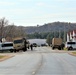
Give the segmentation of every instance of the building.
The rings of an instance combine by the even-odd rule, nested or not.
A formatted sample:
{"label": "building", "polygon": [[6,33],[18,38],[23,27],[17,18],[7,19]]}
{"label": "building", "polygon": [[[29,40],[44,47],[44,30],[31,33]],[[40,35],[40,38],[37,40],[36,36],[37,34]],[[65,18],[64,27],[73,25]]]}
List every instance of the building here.
{"label": "building", "polygon": [[67,33],[67,42],[72,41],[72,42],[76,42],[76,30],[74,30]]}

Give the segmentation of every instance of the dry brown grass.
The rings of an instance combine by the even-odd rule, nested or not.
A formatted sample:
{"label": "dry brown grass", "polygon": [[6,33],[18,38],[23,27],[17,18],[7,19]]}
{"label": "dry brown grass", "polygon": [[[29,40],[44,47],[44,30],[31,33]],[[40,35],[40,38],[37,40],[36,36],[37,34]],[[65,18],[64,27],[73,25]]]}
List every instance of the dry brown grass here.
{"label": "dry brown grass", "polygon": [[14,56],[4,55],[0,55],[0,62],[10,58]]}
{"label": "dry brown grass", "polygon": [[6,56],[0,55],[0,59],[4,58]]}
{"label": "dry brown grass", "polygon": [[76,52],[71,52],[74,54],[76,54]]}
{"label": "dry brown grass", "polygon": [[68,53],[71,55],[76,56],[76,52],[70,52],[72,53]]}

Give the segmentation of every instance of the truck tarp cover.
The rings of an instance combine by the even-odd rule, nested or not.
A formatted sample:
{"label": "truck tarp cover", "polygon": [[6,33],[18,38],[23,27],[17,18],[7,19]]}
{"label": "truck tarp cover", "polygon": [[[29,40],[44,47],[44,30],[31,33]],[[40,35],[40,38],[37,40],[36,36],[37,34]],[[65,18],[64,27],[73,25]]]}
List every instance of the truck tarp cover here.
{"label": "truck tarp cover", "polygon": [[62,43],[62,39],[60,38],[53,38],[52,43],[52,45],[61,45]]}

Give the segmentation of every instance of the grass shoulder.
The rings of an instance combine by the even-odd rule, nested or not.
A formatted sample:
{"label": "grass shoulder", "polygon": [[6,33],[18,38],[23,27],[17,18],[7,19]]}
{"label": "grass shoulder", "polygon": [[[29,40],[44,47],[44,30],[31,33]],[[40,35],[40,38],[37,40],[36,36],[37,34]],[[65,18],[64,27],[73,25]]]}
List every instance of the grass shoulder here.
{"label": "grass shoulder", "polygon": [[76,56],[76,52],[70,52],[69,54],[73,56]]}
{"label": "grass shoulder", "polygon": [[5,56],[4,55],[0,55],[0,59],[4,58]]}
{"label": "grass shoulder", "polygon": [[72,52],[72,54],[76,55],[76,52]]}
{"label": "grass shoulder", "polygon": [[14,56],[6,55],[0,55],[0,62],[10,58]]}

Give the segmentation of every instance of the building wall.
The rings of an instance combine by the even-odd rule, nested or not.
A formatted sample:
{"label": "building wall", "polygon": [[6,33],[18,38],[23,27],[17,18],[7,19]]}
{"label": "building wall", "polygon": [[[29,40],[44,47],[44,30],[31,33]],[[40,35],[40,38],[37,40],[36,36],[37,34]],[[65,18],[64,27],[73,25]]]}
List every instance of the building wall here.
{"label": "building wall", "polygon": [[76,33],[73,29],[73,31],[69,32],[69,35],[67,32],[67,42],[71,41],[76,42]]}
{"label": "building wall", "polygon": [[70,40],[70,38],[68,34],[67,35],[67,42],[71,41]]}

